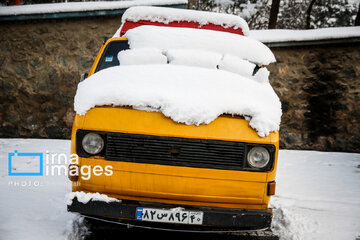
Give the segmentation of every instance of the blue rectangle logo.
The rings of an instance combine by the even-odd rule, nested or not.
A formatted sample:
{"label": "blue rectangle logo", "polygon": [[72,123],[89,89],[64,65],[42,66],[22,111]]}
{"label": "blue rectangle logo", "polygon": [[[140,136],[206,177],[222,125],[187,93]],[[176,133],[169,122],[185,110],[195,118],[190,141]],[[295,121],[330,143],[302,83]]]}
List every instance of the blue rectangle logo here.
{"label": "blue rectangle logo", "polygon": [[[16,150],[12,153],[8,153],[8,175],[11,176],[43,176],[43,153],[21,153]],[[39,162],[38,166],[36,170],[32,169],[29,171],[16,171],[15,173],[15,170],[19,170],[14,166],[15,161],[15,157],[17,159],[25,158],[27,157],[32,157],[32,161],[33,160],[37,161],[37,157]],[[27,164],[31,166],[32,163],[28,161],[28,162],[24,163]]]}
{"label": "blue rectangle logo", "polygon": [[143,208],[137,208],[136,215],[136,220],[140,220],[141,222],[142,218]]}

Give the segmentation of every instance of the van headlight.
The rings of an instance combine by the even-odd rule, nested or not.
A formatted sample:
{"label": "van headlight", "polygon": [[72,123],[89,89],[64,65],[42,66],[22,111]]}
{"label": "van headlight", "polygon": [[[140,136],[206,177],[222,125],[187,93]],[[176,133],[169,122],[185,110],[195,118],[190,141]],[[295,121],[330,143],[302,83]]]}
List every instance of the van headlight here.
{"label": "van headlight", "polygon": [[247,156],[247,160],[250,166],[254,168],[264,168],[269,163],[270,159],[270,155],[267,149],[263,147],[254,147],[248,152]]}
{"label": "van headlight", "polygon": [[96,133],[87,133],[82,140],[82,146],[85,151],[90,154],[93,155],[100,153],[104,147],[104,141],[100,135]]}

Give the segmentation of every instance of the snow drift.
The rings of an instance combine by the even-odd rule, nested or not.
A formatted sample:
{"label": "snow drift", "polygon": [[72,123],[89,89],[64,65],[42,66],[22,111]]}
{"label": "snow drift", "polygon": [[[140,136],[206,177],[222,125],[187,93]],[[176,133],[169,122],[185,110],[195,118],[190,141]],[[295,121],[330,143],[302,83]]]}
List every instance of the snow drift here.
{"label": "snow drift", "polygon": [[148,48],[150,49],[140,49],[128,50],[120,51],[117,56],[119,61],[122,65],[134,65],[155,64],[167,64],[167,58],[162,52],[160,49]]}
{"label": "snow drift", "polygon": [[182,50],[184,49],[171,49],[166,52],[166,53],[169,64],[182,65],[190,66],[194,66],[213,69],[216,69],[220,63],[222,59],[222,55],[217,53],[212,52],[193,49],[192,50],[188,49]]}
{"label": "snow drift", "polygon": [[224,113],[244,116],[249,120],[250,126],[256,130],[259,136],[263,137],[279,129],[281,114],[281,104],[276,94],[268,82],[261,83],[230,72],[220,70],[167,64],[158,65],[131,65],[112,67],[98,72],[79,84],[75,97],[74,108],[79,115],[84,115],[90,109],[96,106],[110,105],[115,106],[131,106],[138,109],[150,109],[161,112],[166,116],[177,122],[192,125],[208,124]]}
{"label": "snow drift", "polygon": [[222,61],[219,63],[218,68],[222,70],[233,72],[245,77],[252,77],[254,70],[256,65],[240,58],[229,54],[225,54],[227,55],[223,56]]}
{"label": "snow drift", "polygon": [[146,48],[157,48],[165,51],[169,49],[193,49],[216,52],[222,55],[230,54],[245,60],[261,65],[267,65],[276,61],[275,57],[269,48],[262,43],[255,39],[235,34],[210,30],[186,28],[177,28],[153,26],[141,26],[130,30],[125,35],[128,40],[131,49]]}

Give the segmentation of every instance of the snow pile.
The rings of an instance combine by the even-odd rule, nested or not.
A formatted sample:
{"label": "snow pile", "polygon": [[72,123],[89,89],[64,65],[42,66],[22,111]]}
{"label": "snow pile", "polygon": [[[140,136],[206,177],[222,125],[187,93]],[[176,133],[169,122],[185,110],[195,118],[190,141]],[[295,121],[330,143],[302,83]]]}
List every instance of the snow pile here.
{"label": "snow pile", "polygon": [[229,54],[226,54],[223,58],[219,66],[219,69],[232,72],[241,75],[241,76],[251,78],[253,73],[256,66],[256,65],[240,58]]}
{"label": "snow pile", "polygon": [[269,78],[270,72],[266,69],[268,68],[263,68],[259,69],[257,73],[252,77],[252,79],[260,83],[267,83],[269,82]]}
{"label": "snow pile", "polygon": [[117,106],[132,106],[136,108],[142,108],[151,107],[177,122],[192,125],[208,124],[224,113],[246,116],[249,120],[250,126],[256,130],[259,136],[263,137],[279,129],[281,114],[281,103],[269,83],[260,83],[229,72],[216,69],[211,69],[174,65],[153,65],[121,66],[109,68],[98,72],[79,84],[75,97],[74,108],[79,115],[84,115],[90,109],[96,106],[110,105]]}
{"label": "snow pile", "polygon": [[220,62],[222,58],[222,55],[218,53],[208,51],[192,49],[188,49],[184,50],[180,49],[171,49],[166,52],[166,53],[168,60],[170,64],[200,67],[216,69]]}
{"label": "snow pile", "polygon": [[259,40],[259,41],[268,43],[273,42],[279,42],[300,41],[304,41],[321,40],[332,39],[347,38],[356,37],[360,37],[360,27],[340,27],[336,28],[325,28],[321,29],[301,30],[287,30],[283,29],[265,30],[251,30],[249,37]]}
{"label": "snow pile", "polygon": [[71,205],[73,201],[73,200],[76,196],[78,202],[80,202],[84,204],[88,203],[90,201],[102,201],[107,203],[114,202],[121,202],[118,199],[109,197],[107,195],[98,193],[88,193],[77,191],[79,192],[71,192],[66,195],[66,201],[67,205]]}
{"label": "snow pile", "polygon": [[131,65],[156,64],[167,64],[167,56],[163,55],[161,50],[152,48],[150,49],[139,49],[120,51],[118,54],[118,58],[121,65]]}
{"label": "snow pile", "polygon": [[260,65],[267,65],[276,61],[275,57],[269,48],[260,42],[254,39],[240,35],[223,32],[200,29],[163,27],[154,26],[142,26],[129,30],[125,35],[129,41],[130,49],[147,48],[157,48],[166,51],[170,49],[193,49],[216,52],[222,55],[230,54],[257,64]]}
{"label": "snow pile", "polygon": [[168,24],[172,22],[178,22],[183,21],[200,23],[198,24],[202,25],[211,24],[223,26],[225,28],[232,28],[236,29],[240,28],[246,37],[249,33],[249,29],[248,25],[245,20],[238,16],[222,13],[209,12],[192,10],[186,9],[165,8],[161,7],[152,7],[140,6],[130,8],[125,12],[122,18],[123,23],[127,21],[137,22],[141,20],[164,23],[164,24]]}
{"label": "snow pile", "polygon": [[170,49],[163,53],[162,50],[154,48],[141,48],[137,49],[130,49],[118,52],[118,58],[121,65],[133,65],[156,64],[164,64],[169,63],[169,64],[190,66],[224,70],[235,73],[248,78],[253,78],[253,73],[256,65],[248,61],[229,54],[223,56],[219,53],[194,49]]}
{"label": "snow pile", "polygon": [[156,64],[164,64],[169,63],[169,64],[189,66],[223,70],[238,74],[244,77],[251,79],[260,83],[268,83],[270,73],[266,68],[262,68],[257,71],[255,75],[253,75],[256,65],[248,61],[229,54],[223,56],[214,52],[192,49],[180,50],[182,49],[172,49],[168,50],[164,53],[159,49],[151,49],[141,48],[139,49],[131,49],[119,52],[118,55],[119,62],[123,65],[133,65]]}
{"label": "snow pile", "polygon": [[101,10],[105,10],[124,9],[129,8],[133,6],[154,5],[166,5],[186,4],[189,2],[186,0],[134,0],[130,1],[108,1],[86,2],[75,2],[61,3],[39,4],[24,5],[18,6],[14,6],[0,7],[0,16],[16,15],[39,14],[49,13],[72,12],[94,11]]}
{"label": "snow pile", "polygon": [[263,83],[269,83],[269,71],[265,68],[259,69],[253,77],[253,75],[256,65],[248,61],[229,54],[223,56],[219,53],[201,50],[191,49],[172,49],[168,50],[164,53],[159,49],[151,48],[153,49],[141,48],[137,49],[130,49],[118,52],[118,58],[121,65],[133,65],[156,64],[169,64],[189,66],[223,70],[238,74],[244,77]]}

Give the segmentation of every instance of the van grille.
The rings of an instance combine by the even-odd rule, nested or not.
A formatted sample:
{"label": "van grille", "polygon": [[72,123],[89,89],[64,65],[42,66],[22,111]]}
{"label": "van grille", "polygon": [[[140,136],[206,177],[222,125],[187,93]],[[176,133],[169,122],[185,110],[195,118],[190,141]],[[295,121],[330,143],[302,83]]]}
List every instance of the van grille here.
{"label": "van grille", "polygon": [[225,169],[230,170],[244,170],[244,161],[245,143],[239,142],[181,138],[133,134],[115,133],[106,133],[106,144],[105,159],[109,160],[142,163],[192,167],[205,168]]}

